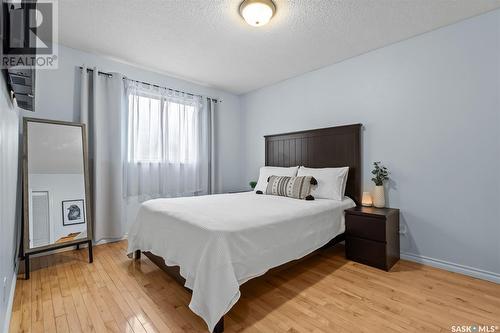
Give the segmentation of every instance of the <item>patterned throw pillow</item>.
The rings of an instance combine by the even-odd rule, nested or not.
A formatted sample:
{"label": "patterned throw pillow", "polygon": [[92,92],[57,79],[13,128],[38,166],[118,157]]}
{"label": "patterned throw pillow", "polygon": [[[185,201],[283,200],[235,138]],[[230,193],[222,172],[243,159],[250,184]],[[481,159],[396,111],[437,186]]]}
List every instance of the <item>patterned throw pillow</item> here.
{"label": "patterned throw pillow", "polygon": [[266,194],[271,195],[284,196],[299,199],[314,200],[314,197],[310,194],[313,186],[318,184],[315,178],[311,176],[292,177],[286,176],[273,176],[275,175],[269,177],[268,184],[266,190]]}

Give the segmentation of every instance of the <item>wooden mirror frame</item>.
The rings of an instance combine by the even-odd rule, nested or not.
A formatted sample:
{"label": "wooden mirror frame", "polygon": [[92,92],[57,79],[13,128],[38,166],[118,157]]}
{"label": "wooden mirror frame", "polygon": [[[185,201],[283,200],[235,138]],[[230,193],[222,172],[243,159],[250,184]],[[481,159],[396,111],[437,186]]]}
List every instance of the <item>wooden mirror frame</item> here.
{"label": "wooden mirror frame", "polygon": [[[23,253],[25,264],[25,279],[29,279],[29,260],[31,255],[54,250],[66,247],[75,246],[78,250],[80,244],[88,244],[89,256],[89,263],[93,263],[92,242],[92,217],[89,175],[87,139],[86,125],[80,123],[60,121],[42,119],[27,117],[23,117],[23,156],[22,161],[23,175],[22,179],[23,183],[23,230],[22,234],[23,238]],[[84,175],[85,199],[85,215],[87,226],[87,237],[62,243],[56,243],[34,248],[29,248],[29,211],[28,156],[28,123],[41,123],[68,126],[81,127],[82,139]]]}

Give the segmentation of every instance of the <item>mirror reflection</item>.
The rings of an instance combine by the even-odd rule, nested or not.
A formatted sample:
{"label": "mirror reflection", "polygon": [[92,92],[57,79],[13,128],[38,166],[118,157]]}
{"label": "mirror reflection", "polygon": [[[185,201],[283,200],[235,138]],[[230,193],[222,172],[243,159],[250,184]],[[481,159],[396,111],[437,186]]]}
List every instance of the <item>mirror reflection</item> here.
{"label": "mirror reflection", "polygon": [[87,220],[84,163],[83,138],[82,127],[77,126],[28,121],[27,126],[27,142],[29,217],[29,249],[87,238]]}

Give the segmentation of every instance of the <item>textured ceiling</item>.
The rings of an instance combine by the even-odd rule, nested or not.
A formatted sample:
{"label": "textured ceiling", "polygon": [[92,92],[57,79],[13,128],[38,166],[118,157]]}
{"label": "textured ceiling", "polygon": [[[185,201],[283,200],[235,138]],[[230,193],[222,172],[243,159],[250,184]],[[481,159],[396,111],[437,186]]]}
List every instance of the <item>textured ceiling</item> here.
{"label": "textured ceiling", "polygon": [[247,25],[238,14],[239,1],[227,0],[65,0],[59,2],[59,43],[75,48],[115,58],[138,66],[240,94],[322,67],[451,23],[500,7],[500,0],[275,0],[278,12],[268,25],[258,28]]}

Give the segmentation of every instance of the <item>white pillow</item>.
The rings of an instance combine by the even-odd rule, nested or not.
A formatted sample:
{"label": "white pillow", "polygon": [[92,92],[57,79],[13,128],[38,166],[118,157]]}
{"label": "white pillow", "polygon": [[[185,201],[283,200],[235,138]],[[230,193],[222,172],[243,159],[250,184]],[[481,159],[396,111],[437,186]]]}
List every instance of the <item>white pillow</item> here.
{"label": "white pillow", "polygon": [[317,186],[313,187],[311,194],[316,198],[332,199],[340,201],[343,200],[348,176],[349,167],[331,168],[309,168],[301,166],[298,171],[297,176],[313,176],[317,181]]}
{"label": "white pillow", "polygon": [[297,174],[298,166],[292,167],[273,167],[265,166],[260,168],[259,177],[257,184],[255,187],[255,191],[261,191],[265,194],[268,182],[268,178],[273,175],[278,176],[286,176],[295,177]]}

